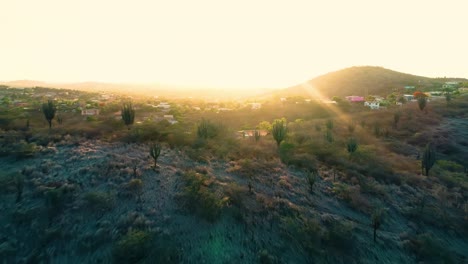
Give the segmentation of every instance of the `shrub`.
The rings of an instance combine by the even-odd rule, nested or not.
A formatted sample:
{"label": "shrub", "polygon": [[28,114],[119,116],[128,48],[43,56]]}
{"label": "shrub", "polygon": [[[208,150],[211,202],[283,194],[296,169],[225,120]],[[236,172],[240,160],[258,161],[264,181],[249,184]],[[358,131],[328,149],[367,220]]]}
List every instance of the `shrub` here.
{"label": "shrub", "polygon": [[127,103],[126,103],[122,106],[121,113],[122,119],[129,130],[130,130],[130,127],[134,122],[135,115],[135,111],[133,107],[131,102]]}
{"label": "shrub", "polygon": [[343,220],[339,221],[335,219],[328,228],[328,231],[325,237],[325,243],[330,246],[342,252],[347,252],[351,251],[354,247],[354,242],[353,231],[355,227],[352,223],[348,222],[342,222]]}
{"label": "shrub", "polygon": [[186,207],[191,211],[199,215],[203,218],[209,221],[215,221],[220,215],[222,209],[227,201],[226,199],[220,199],[215,195],[215,191],[211,188],[210,188],[214,181],[214,178],[203,174],[197,173],[193,171],[189,171],[184,174],[183,177],[185,184],[182,195],[182,199],[185,207]]}
{"label": "shrub", "polygon": [[107,193],[100,191],[93,191],[85,194],[84,199],[86,203],[87,207],[94,211],[104,211],[112,209],[114,205],[114,200],[113,196],[109,193]]}
{"label": "shrub", "polygon": [[440,240],[436,239],[429,233],[423,233],[405,242],[405,248],[411,251],[417,256],[419,260],[429,263],[456,263],[454,258],[454,254],[446,247],[442,246]]}
{"label": "shrub", "polygon": [[199,138],[206,139],[213,138],[217,136],[219,132],[219,128],[214,124],[211,121],[204,119],[203,118],[197,128],[197,134]]}
{"label": "shrub", "polygon": [[130,231],[124,236],[114,245],[113,250],[114,263],[138,263],[144,259],[149,253],[151,249],[152,234],[142,231]]}

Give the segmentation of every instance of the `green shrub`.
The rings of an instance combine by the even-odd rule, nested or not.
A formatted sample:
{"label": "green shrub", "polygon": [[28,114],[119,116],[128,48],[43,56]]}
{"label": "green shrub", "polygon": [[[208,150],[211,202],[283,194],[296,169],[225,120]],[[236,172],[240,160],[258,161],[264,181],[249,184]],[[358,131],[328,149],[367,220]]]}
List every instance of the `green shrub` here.
{"label": "green shrub", "polygon": [[215,195],[215,191],[213,185],[214,178],[192,171],[184,173],[183,178],[185,185],[182,195],[182,199],[185,207],[186,207],[191,211],[197,214],[208,221],[215,221],[220,215],[222,209],[227,201],[224,198],[220,199]]}
{"label": "green shrub", "polygon": [[416,255],[418,259],[426,263],[456,263],[454,253],[449,250],[448,247],[442,246],[440,240],[434,237],[429,233],[424,233],[417,236],[405,242],[405,247]]}
{"label": "green shrub", "polygon": [[114,245],[113,250],[114,263],[140,263],[145,257],[149,255],[151,248],[151,243],[153,238],[151,234],[147,232],[141,231],[130,231],[124,236]]}
{"label": "green shrub", "polygon": [[100,191],[92,191],[85,194],[84,199],[86,203],[86,207],[94,211],[104,211],[112,209],[114,205],[114,197],[109,193],[104,192]]}
{"label": "green shrub", "polygon": [[354,242],[353,231],[355,227],[353,223],[347,222],[341,222],[345,220],[338,221],[336,220],[331,223],[332,224],[328,227],[328,231],[325,238],[325,243],[333,248],[342,252],[348,252],[353,250],[354,246]]}

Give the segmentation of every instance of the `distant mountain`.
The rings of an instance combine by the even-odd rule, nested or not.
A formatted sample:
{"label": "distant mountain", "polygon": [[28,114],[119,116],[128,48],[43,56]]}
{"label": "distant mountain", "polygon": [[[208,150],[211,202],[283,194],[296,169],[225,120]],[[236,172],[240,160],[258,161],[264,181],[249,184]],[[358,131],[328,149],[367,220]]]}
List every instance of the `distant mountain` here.
{"label": "distant mountain", "polygon": [[251,89],[224,89],[197,87],[196,88],[190,87],[179,86],[159,84],[142,84],[120,83],[87,82],[69,83],[52,83],[30,80],[16,80],[18,81],[0,82],[0,85],[4,85],[12,87],[39,87],[56,88],[78,90],[90,92],[100,92],[133,94],[151,96],[155,96],[171,98],[186,98],[190,97],[194,98],[217,99],[238,99],[271,91],[265,88]]}
{"label": "distant mountain", "polygon": [[420,89],[440,87],[445,81],[467,81],[467,79],[457,78],[431,78],[403,73],[379,67],[371,66],[360,66],[358,67],[352,67],[329,73],[317,77],[305,83],[277,91],[274,95],[279,96],[300,96],[313,97],[319,94],[330,98],[334,96],[361,95],[386,95],[394,91],[403,91],[405,86],[414,86]]}

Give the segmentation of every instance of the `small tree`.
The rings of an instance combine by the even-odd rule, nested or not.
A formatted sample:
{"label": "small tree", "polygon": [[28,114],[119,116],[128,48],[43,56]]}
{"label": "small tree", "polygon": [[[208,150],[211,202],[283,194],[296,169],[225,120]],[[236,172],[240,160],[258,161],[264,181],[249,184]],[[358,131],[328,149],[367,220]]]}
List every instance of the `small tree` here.
{"label": "small tree", "polygon": [[160,155],[162,147],[161,146],[159,143],[152,143],[150,146],[150,154],[151,156],[154,160],[154,166],[156,169],[157,165],[157,160]]}
{"label": "small tree", "polygon": [[349,138],[347,144],[347,150],[350,155],[350,158],[352,154],[357,150],[358,146],[357,140],[354,138]]}
{"label": "small tree", "polygon": [[55,116],[56,111],[57,109],[55,104],[52,100],[48,100],[48,102],[42,104],[42,110],[46,119],[47,120],[49,125],[49,129],[51,129],[52,123],[52,121]]}
{"label": "small tree", "polygon": [[421,166],[422,172],[424,175],[424,171],[426,176],[429,176],[429,172],[436,160],[436,156],[435,151],[431,143],[428,143],[425,148],[422,159]]}
{"label": "small tree", "polygon": [[286,120],[284,119],[277,119],[273,122],[272,129],[272,134],[277,144],[278,148],[283,140],[286,138],[287,132]]}
{"label": "small tree", "polygon": [[131,102],[127,103],[125,103],[122,108],[121,111],[122,120],[123,120],[128,129],[129,130],[130,130],[130,126],[134,123],[135,113],[135,111],[133,107]]}

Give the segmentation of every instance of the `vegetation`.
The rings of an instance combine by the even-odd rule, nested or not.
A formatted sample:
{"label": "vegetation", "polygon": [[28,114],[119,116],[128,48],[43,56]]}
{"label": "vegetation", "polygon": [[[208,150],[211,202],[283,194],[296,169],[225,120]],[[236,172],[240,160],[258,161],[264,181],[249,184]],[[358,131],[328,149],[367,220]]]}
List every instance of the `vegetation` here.
{"label": "vegetation", "polygon": [[350,155],[350,156],[357,150],[358,146],[357,140],[354,138],[349,138],[347,144],[347,150]]}
{"label": "vegetation", "polygon": [[286,120],[284,119],[277,119],[273,122],[272,127],[272,133],[273,137],[277,144],[278,148],[283,140],[286,138],[287,133],[287,129]]}
{"label": "vegetation", "polygon": [[42,110],[45,117],[49,125],[49,130],[52,126],[52,120],[54,119],[57,109],[56,105],[55,104],[52,100],[48,100],[48,102],[42,104]]}
{"label": "vegetation", "polygon": [[128,129],[129,130],[130,130],[130,126],[134,123],[135,115],[135,110],[131,102],[127,103],[125,103],[122,108],[121,111],[122,120],[123,120]]}
{"label": "vegetation", "polygon": [[436,154],[434,149],[431,143],[428,143],[425,148],[424,151],[421,164],[421,169],[423,174],[427,176],[429,176],[429,172],[435,163],[436,159]]}
{"label": "vegetation", "polygon": [[158,167],[157,166],[157,161],[160,155],[161,151],[162,148],[160,143],[152,143],[150,146],[150,155],[153,159],[154,161],[154,168]]}
{"label": "vegetation", "polygon": [[115,245],[113,249],[113,255],[115,263],[140,263],[150,252],[151,248],[152,234],[144,231],[130,231],[118,241]]}

